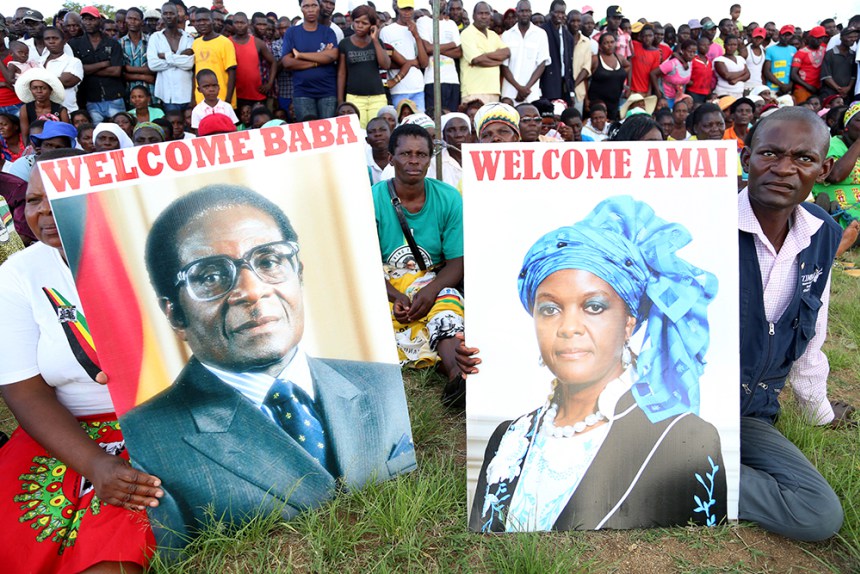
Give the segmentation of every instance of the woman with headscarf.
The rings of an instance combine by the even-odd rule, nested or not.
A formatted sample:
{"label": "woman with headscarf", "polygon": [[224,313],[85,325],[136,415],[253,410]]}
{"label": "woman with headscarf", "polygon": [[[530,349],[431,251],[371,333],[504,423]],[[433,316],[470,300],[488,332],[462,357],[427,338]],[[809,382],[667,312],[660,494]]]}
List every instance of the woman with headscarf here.
{"label": "woman with headscarf", "polygon": [[506,104],[496,102],[483,105],[475,114],[474,119],[475,129],[477,136],[477,141],[481,143],[513,143],[521,141],[519,129],[520,117],[516,109]]}
{"label": "woman with headscarf", "polygon": [[[714,427],[697,416],[700,398],[699,386],[709,342],[707,307],[717,292],[717,278],[678,257],[677,252],[692,239],[684,227],[660,219],[648,205],[625,195],[604,200],[581,222],[554,230],[538,240],[526,254],[518,280],[520,302],[534,319],[541,359],[553,376],[549,397],[542,406],[514,420],[501,423],[488,442],[470,517],[472,531],[577,530],[719,523],[726,515],[726,482],[718,433]],[[642,327],[645,333],[638,357],[630,347],[630,338]],[[458,360],[462,371],[473,374],[477,370]]]}
{"label": "woman with headscarf", "polygon": [[459,190],[462,178],[462,145],[469,140],[471,133],[471,125],[468,115],[458,112],[452,112],[441,116],[441,124],[442,138],[444,142],[441,153],[442,157],[442,167],[443,181],[453,186]]}
{"label": "woman with headscarf", "polygon": [[162,127],[152,122],[141,122],[136,125],[133,132],[132,139],[134,146],[140,146],[160,143],[166,141],[165,133]]}
{"label": "woman with headscarf", "polygon": [[100,122],[93,131],[93,137],[94,147],[96,152],[109,151],[117,149],[122,149],[135,146],[127,133],[115,123],[105,122]]}

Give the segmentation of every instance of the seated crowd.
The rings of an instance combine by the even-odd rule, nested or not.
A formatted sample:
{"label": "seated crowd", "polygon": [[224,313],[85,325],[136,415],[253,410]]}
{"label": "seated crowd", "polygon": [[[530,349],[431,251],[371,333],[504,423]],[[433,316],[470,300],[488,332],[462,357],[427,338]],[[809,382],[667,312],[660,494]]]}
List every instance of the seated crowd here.
{"label": "seated crowd", "polygon": [[[228,11],[220,0],[211,8],[187,6],[179,0],[145,11],[135,6],[106,15],[93,5],[50,17],[23,6],[0,21],[0,312],[0,326],[16,340],[16,368],[0,353],[0,390],[21,426],[0,450],[0,484],[11,548],[37,571],[142,571],[154,550],[144,508],[160,503],[160,479],[132,469],[122,446],[106,453],[98,441],[122,445],[121,432],[100,375],[83,371],[70,352],[52,354],[67,338],[57,322],[56,302],[37,287],[49,281],[64,288],[65,305],[80,305],[36,164],[49,159],[353,114],[361,126],[393,326],[402,366],[439,368],[446,380],[441,400],[451,408],[464,408],[466,379],[479,362],[464,341],[462,146],[467,143],[557,142],[728,140],[736,142],[741,230],[755,236],[759,265],[790,267],[798,251],[826,231],[833,250],[821,249],[826,265],[857,244],[860,231],[860,88],[855,57],[860,36],[860,14],[843,24],[828,19],[806,31],[790,24],[741,23],[738,4],[718,24],[708,17],[678,25],[625,18],[619,6],[610,6],[598,22],[590,6],[568,11],[564,0],[553,0],[548,14],[533,14],[529,0],[501,14],[479,0],[468,14],[461,0],[441,0],[438,46],[433,43],[433,15],[410,0],[395,0],[394,17],[368,3],[337,14],[333,0],[299,0],[300,17]],[[839,532],[842,514],[837,497],[814,468],[772,425],[757,427],[768,415],[746,410],[742,426],[741,517],[794,539],[819,540]],[[811,423],[851,427],[853,406],[827,399],[827,360],[821,351],[827,319],[828,283],[813,337],[788,380],[803,379],[805,391],[795,390]],[[38,534],[39,508],[20,516],[19,508],[29,500],[19,481],[35,461],[82,483],[77,497]],[[763,210],[758,186],[770,157],[793,154],[785,125],[811,135],[800,184],[788,204]],[[768,491],[781,492],[780,473],[774,462],[802,469],[799,494],[764,503]],[[434,93],[434,50],[439,54],[441,89]],[[797,270],[784,272],[784,291],[793,293]],[[786,301],[766,313],[778,317],[790,307]],[[441,156],[441,179],[436,178],[435,156]],[[809,196],[812,214],[798,207]]]}

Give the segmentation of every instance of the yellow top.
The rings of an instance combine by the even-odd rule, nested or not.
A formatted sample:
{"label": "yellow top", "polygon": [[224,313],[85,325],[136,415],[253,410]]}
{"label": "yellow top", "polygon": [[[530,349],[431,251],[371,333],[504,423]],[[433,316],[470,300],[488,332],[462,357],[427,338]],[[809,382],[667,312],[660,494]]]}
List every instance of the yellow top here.
{"label": "yellow top", "polygon": [[[214,72],[218,80],[219,86],[219,99],[226,102],[228,78],[227,70],[237,66],[234,44],[224,36],[219,36],[211,40],[207,41],[200,37],[194,40],[192,47],[195,57],[195,69],[194,88],[195,102],[199,103],[203,100],[203,96],[196,88],[196,74],[204,69],[208,69]],[[235,88],[230,103],[235,109],[236,105],[236,92]]]}
{"label": "yellow top", "polygon": [[506,47],[499,35],[488,28],[485,30],[486,35],[478,30],[474,25],[470,25],[461,32],[461,46],[463,55],[461,61],[460,74],[461,94],[464,98],[472,94],[501,94],[501,79],[499,66],[489,67],[474,66],[470,63],[480,55],[492,52]]}

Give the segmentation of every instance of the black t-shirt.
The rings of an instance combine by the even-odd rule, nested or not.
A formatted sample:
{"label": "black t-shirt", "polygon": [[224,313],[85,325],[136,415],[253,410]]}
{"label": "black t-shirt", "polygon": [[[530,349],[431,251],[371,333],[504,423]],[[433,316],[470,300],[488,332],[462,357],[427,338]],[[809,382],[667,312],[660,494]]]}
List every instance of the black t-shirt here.
{"label": "black t-shirt", "polygon": [[[104,61],[109,61],[111,66],[123,66],[123,54],[121,46],[117,41],[102,35],[101,40],[97,48],[93,48],[88,36],[85,33],[82,37],[70,39],[69,43],[76,57],[81,61],[84,66]],[[108,77],[85,74],[80,86],[78,93],[79,98],[86,102],[100,102],[113,100],[125,97],[125,86],[120,77]]]}
{"label": "black t-shirt", "polygon": [[379,66],[376,55],[376,51],[372,42],[365,48],[359,48],[355,46],[349,37],[343,39],[338,46],[340,53],[346,57],[347,73],[346,93],[358,96],[364,96],[381,95],[385,93],[379,73]]}

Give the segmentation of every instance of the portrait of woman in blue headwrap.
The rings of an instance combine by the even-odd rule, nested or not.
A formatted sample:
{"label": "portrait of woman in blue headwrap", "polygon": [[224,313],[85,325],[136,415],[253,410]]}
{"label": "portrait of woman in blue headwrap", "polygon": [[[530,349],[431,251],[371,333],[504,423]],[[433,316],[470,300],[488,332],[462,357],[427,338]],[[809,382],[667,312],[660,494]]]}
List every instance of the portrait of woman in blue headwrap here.
{"label": "portrait of woman in blue headwrap", "polygon": [[[714,525],[726,517],[726,479],[717,429],[699,417],[699,386],[709,342],[707,309],[718,291],[716,276],[679,258],[677,252],[692,240],[684,226],[660,219],[648,204],[623,195],[601,201],[583,221],[546,233],[527,251],[518,279],[520,302],[533,319],[541,359],[553,376],[545,403],[533,411],[498,426],[489,441],[479,476],[469,524],[474,531],[521,531],[615,529],[695,524]],[[641,346],[631,349],[631,339],[640,329]],[[464,372],[477,372],[464,363]]]}

